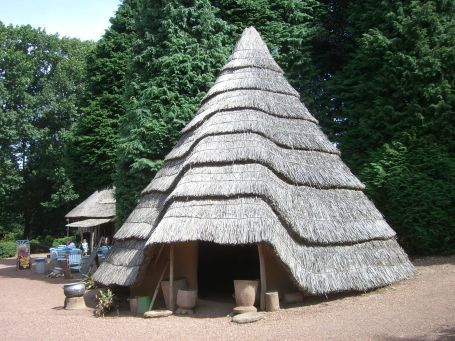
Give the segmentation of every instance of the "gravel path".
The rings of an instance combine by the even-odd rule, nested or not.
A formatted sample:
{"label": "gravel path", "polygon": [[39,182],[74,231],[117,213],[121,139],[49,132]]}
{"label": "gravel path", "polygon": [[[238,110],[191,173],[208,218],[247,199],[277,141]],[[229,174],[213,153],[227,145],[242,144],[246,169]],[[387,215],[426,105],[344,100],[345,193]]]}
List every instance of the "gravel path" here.
{"label": "gravel path", "polygon": [[361,295],[340,296],[333,299],[307,299],[305,305],[267,314],[264,320],[248,325],[234,325],[226,315],[232,307],[228,302],[215,307],[203,305],[195,317],[183,317],[173,316],[157,320],[152,320],[129,316],[126,312],[119,316],[114,316],[97,319],[93,317],[91,310],[68,311],[62,309],[64,298],[61,284],[69,281],[62,279],[48,279],[42,275],[26,271],[15,272],[14,259],[0,259],[0,328],[2,340],[122,340],[162,339],[173,340],[274,340],[323,339],[350,340],[354,339],[411,340],[455,340],[455,256],[444,258],[425,258],[414,261],[419,273],[413,278],[392,286]]}

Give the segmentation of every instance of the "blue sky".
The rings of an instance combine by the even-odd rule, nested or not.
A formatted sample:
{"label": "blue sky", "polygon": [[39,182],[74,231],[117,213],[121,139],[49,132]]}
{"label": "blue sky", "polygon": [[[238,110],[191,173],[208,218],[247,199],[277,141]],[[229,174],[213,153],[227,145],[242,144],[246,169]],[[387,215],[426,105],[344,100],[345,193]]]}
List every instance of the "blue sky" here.
{"label": "blue sky", "polygon": [[40,27],[45,29],[49,33],[57,33],[61,36],[75,37],[85,40],[98,40],[110,25],[109,18],[113,16],[121,0],[0,0],[0,21],[5,24],[22,25],[29,24],[34,27]]}

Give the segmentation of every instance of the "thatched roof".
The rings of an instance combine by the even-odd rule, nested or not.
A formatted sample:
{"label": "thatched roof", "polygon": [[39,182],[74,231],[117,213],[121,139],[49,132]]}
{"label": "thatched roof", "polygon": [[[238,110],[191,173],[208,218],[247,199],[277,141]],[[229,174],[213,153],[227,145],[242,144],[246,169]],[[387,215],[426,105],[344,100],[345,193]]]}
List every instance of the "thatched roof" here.
{"label": "thatched roof", "polygon": [[364,187],[343,162],[337,149],[322,132],[317,121],[300,101],[298,93],[289,84],[256,30],[251,27],[246,29],[217,80],[202,101],[200,109],[194,118],[183,130],[183,134],[173,150],[167,155],[165,164],[148,186],[144,189],[141,201],[115,236],[115,243],[109,258],[94,275],[95,280],[107,284],[132,285],[145,265],[143,259],[144,249],[155,244],[198,240],[226,244],[243,244],[264,242],[270,245],[301,289],[316,294],[353,290],[366,290],[396,282],[413,274],[414,269],[407,256],[395,240],[395,233],[363,192]]}
{"label": "thatched roof", "polygon": [[100,219],[88,219],[77,221],[72,223],[66,224],[66,227],[81,228],[90,228],[104,224],[108,223],[114,220],[112,219],[114,218],[102,218]]}
{"label": "thatched roof", "polygon": [[71,219],[96,218],[111,218],[115,217],[115,206],[114,189],[104,189],[106,190],[96,191],[85,200],[77,206],[70,211],[65,217]]}

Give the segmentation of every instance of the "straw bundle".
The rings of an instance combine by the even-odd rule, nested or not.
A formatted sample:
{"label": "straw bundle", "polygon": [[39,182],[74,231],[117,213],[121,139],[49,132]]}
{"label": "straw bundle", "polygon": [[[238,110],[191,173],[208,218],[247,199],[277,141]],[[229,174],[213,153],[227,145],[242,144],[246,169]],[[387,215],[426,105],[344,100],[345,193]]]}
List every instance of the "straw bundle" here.
{"label": "straw bundle", "polygon": [[227,244],[269,243],[296,283],[303,290],[316,294],[350,290],[365,290],[389,284],[412,275],[415,270],[406,255],[396,242],[394,232],[385,221],[380,213],[362,192],[363,185],[340,159],[339,152],[317,126],[317,121],[300,101],[298,93],[290,86],[259,35],[254,28],[247,28],[244,32],[227,64],[213,86],[202,100],[201,107],[191,122],[182,130],[183,134],[173,150],[167,155],[165,164],[152,181],[144,190],[141,201],[116,235],[112,254],[95,274],[95,280],[108,284],[132,285],[148,265],[143,253],[155,244],[199,240]]}

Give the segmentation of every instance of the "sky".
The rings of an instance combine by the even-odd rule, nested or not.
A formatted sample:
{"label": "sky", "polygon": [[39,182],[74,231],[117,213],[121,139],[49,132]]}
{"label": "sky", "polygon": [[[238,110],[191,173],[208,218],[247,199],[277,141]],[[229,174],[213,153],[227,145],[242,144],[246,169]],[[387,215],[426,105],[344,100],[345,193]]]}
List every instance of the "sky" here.
{"label": "sky", "polygon": [[121,0],[0,0],[0,20],[3,24],[24,25],[29,24],[36,28],[40,27],[45,29],[47,33],[57,33],[61,36],[73,37],[85,40],[98,40],[110,25],[109,18],[113,16],[119,5]]}

